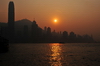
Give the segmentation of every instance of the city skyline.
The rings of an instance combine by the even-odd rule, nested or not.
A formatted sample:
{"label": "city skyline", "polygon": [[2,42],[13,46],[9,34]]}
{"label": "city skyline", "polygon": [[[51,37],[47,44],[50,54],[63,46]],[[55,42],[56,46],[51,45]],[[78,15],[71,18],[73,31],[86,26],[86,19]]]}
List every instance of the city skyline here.
{"label": "city skyline", "polygon": [[[7,10],[5,10],[0,6],[0,51],[0,66],[100,66],[100,38],[99,33],[100,31],[99,13],[93,9],[92,8],[88,9],[87,10],[88,7],[85,8],[78,5],[82,5],[83,1],[76,0],[73,0],[73,4],[75,5],[71,5],[72,2],[72,0],[29,0],[19,0],[21,1],[15,0],[11,1],[7,0],[1,0],[1,1],[0,4],[1,5],[3,6],[3,3],[1,3],[2,2],[8,2],[7,5]],[[84,0],[84,4],[86,4],[87,1],[88,3],[89,7],[90,5],[90,0],[85,0]],[[35,6],[33,7],[33,11],[29,10],[32,8],[27,5]],[[6,22],[2,22],[3,18],[5,19],[4,21],[6,21],[6,18],[6,17],[3,16],[7,16],[7,20],[7,22]],[[70,4],[68,3],[66,4],[66,2],[71,2]],[[93,0],[91,0],[92,1],[95,3],[95,1]],[[85,10],[83,9],[86,9],[86,12],[84,12]],[[33,2],[34,1],[34,4],[32,4]],[[70,8],[67,7],[71,6],[70,7]],[[64,6],[65,4],[65,7],[62,6]],[[76,8],[73,7],[75,6]],[[51,8],[46,8],[49,7]],[[95,14],[92,13],[94,12]],[[78,10],[79,8],[79,12]]]}
{"label": "city skyline", "polygon": [[[94,10],[98,8],[96,7],[98,7],[100,6],[96,3],[99,3],[99,1],[97,0],[94,2],[93,0],[90,2],[91,1],[86,1],[84,2],[89,3],[91,4],[87,6],[89,7],[87,8],[91,7],[90,10],[86,8],[84,7],[88,5],[87,4],[85,6],[85,4],[78,4],[79,2],[75,2],[76,6],[75,5],[76,11],[75,9],[72,8],[68,9],[67,10],[68,4],[66,6],[64,2],[65,7],[63,9],[62,6],[61,6],[64,0],[62,1],[57,1],[59,2],[54,1],[54,2],[50,2],[48,6],[53,6],[55,2],[55,6],[56,5],[55,7],[54,5],[55,9],[53,7],[51,8],[42,9],[46,7],[43,7],[43,4],[47,5],[45,3],[38,0],[39,1],[32,2],[36,4],[30,4],[33,6],[29,7],[33,10],[27,9],[29,8],[28,6],[30,2],[27,3],[26,6],[25,6],[26,0],[25,3],[24,2],[22,6],[21,4],[22,2],[19,3],[18,1],[14,0],[13,0],[15,4],[16,9],[15,10],[16,15],[15,18],[16,22],[18,20],[24,19],[25,17],[30,20],[32,21],[35,17],[35,19],[40,27],[44,28],[45,25],[43,24],[45,24],[50,27],[54,30],[54,29],[58,31],[65,31],[65,30],[69,32],[73,31],[77,34],[87,34],[91,35],[92,34],[95,39],[99,40],[100,39],[99,35],[100,35],[99,27],[100,29],[99,24],[99,8],[98,10]],[[5,15],[3,16],[1,15],[8,11],[4,10],[3,12],[1,9],[0,14],[1,14],[0,18],[0,22],[6,22],[6,18],[5,17],[3,21],[3,17],[5,16],[8,14],[5,13]],[[58,23],[56,25],[53,21],[55,18],[58,19]],[[43,8],[38,7],[40,8],[36,9],[36,6],[40,6]],[[71,13],[69,12],[70,10],[70,9],[74,9],[71,11],[72,12],[72,16]],[[4,1],[0,0],[4,3],[8,2],[5,0]],[[55,14],[53,14],[54,12],[52,10],[53,8],[56,14],[56,17]],[[66,16],[66,14],[70,14],[65,18],[64,16]],[[57,9],[55,8],[60,9],[56,12],[55,10]],[[22,12],[24,13],[21,12],[22,10],[24,11],[27,13]],[[48,16],[44,16],[47,15],[45,12],[48,13]],[[81,5],[80,7],[80,8],[78,8],[77,7],[80,5]],[[81,7],[83,5],[84,8],[81,8]],[[21,7],[23,7],[25,8],[21,9]],[[36,16],[36,17],[33,15],[34,13]],[[78,9],[81,10],[79,11],[76,9]],[[90,14],[89,10],[90,11],[92,12]],[[96,4],[96,5],[92,5],[92,4]],[[61,7],[57,7],[58,5]],[[96,8],[93,10],[92,8]],[[50,10],[48,11],[48,9],[52,9]],[[83,9],[83,13],[82,10],[79,9],[81,9]],[[43,10],[47,10],[47,11],[43,11]],[[30,10],[31,14],[29,13]],[[23,16],[21,15],[25,15],[26,16]],[[30,16],[31,15],[31,18],[29,18]],[[80,0],[80,2],[80,3],[82,2]],[[26,8],[26,10],[23,9]],[[20,16],[22,17],[20,18],[19,18]],[[49,15],[50,17],[50,18],[48,17]],[[48,3],[47,0],[46,2]],[[31,7],[34,6],[33,8]],[[95,6],[93,7],[90,6]],[[20,0],[22,1],[24,0]],[[64,9],[65,8],[65,11]],[[67,12],[69,13],[66,13]],[[81,14],[78,14],[79,13]],[[39,15],[36,15],[37,14]],[[44,15],[41,15],[42,14]],[[19,14],[19,17],[18,16]],[[51,15],[53,16],[50,16]]]}

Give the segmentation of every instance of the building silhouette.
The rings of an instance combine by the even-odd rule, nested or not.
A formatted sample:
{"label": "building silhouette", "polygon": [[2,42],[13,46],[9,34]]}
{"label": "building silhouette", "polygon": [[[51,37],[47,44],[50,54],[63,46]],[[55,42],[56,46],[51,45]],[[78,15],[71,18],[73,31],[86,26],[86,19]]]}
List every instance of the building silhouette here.
{"label": "building silhouette", "polygon": [[33,38],[37,37],[38,31],[38,24],[37,26],[35,19],[32,23],[32,38]]}
{"label": "building silhouette", "polygon": [[14,5],[15,4],[11,1],[9,2],[8,11],[8,24],[4,24],[0,23],[1,24],[2,24],[0,27],[0,36],[4,38],[9,40],[9,42],[20,42],[18,43],[25,42],[31,42],[36,43],[34,42],[38,43],[45,42],[43,43],[48,42],[53,42],[51,43],[59,42],[57,43],[62,42],[60,43],[64,42],[63,43],[65,42],[74,43],[78,42],[77,43],[85,42],[83,43],[88,42],[95,42],[92,36],[86,35],[80,36],[82,35],[77,35],[73,32],[70,32],[69,35],[67,31],[60,32],[62,31],[58,32],[57,33],[55,29],[52,33],[51,29],[52,31],[51,27],[44,27],[44,29],[40,28],[35,20],[33,20],[33,22],[27,19],[23,19],[15,22],[14,20],[15,20]]}
{"label": "building silhouette", "polygon": [[66,31],[65,30],[62,34],[62,38],[64,42],[68,42],[68,32]]}
{"label": "building silhouette", "polygon": [[14,22],[15,18],[14,7],[14,3],[11,1],[10,0],[8,7],[8,31],[9,39],[12,38],[14,38],[14,31],[15,33],[14,28]]}
{"label": "building silhouette", "polygon": [[23,32],[23,36],[24,38],[28,38],[29,33],[28,26],[26,25],[24,25]]}

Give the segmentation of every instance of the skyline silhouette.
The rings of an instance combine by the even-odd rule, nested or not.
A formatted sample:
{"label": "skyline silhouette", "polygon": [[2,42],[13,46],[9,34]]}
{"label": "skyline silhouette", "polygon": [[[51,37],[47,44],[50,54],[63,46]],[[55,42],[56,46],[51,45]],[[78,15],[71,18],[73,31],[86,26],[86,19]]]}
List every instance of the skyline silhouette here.
{"label": "skyline silhouette", "polygon": [[[16,0],[12,1],[8,0],[1,0],[0,3],[0,21],[7,21],[5,22],[0,22],[0,66],[100,66],[100,33],[100,25],[98,15],[100,16],[97,12],[99,12],[100,11],[95,11],[97,4],[98,3],[94,4],[96,1],[98,0],[91,0],[91,3],[90,0],[64,0]],[[92,10],[90,7],[93,7],[90,5],[93,4],[95,5]],[[4,3],[7,5],[5,9],[4,7]],[[97,34],[97,38],[96,36]]]}
{"label": "skyline silhouette", "polygon": [[[44,43],[48,42],[46,43],[51,42],[49,43],[58,42],[56,43],[60,42],[75,43],[73,42],[77,43],[81,43],[86,42],[84,43],[89,42],[96,42],[94,41],[92,36],[86,35],[80,36],[82,35],[77,35],[73,32],[68,33],[67,31],[62,31],[64,32],[59,31],[61,32],[56,32],[56,30],[52,31],[53,30],[49,27],[46,27],[45,25],[44,29],[40,28],[37,24],[36,21],[31,22],[30,20],[30,25],[27,19],[22,19],[24,20],[17,21],[15,24],[16,28],[15,26],[15,39],[14,37],[15,41],[13,42],[19,42],[17,43],[23,42],[38,43],[42,43],[40,42]],[[3,33],[0,35],[4,37],[6,35],[1,35],[6,33]],[[26,24],[23,23],[27,22],[26,23]],[[21,29],[16,29],[19,28]]]}
{"label": "skyline silhouette", "polygon": [[[34,19],[33,22],[32,22],[30,30],[27,28],[29,28],[28,25],[24,25],[22,28],[22,30],[20,30],[16,31],[15,28],[15,23],[14,18],[15,20],[14,3],[11,1],[10,0],[8,7],[8,26],[6,27],[1,27],[1,36],[6,38],[7,39],[11,42],[40,42],[38,43],[43,42],[73,42],[71,43],[76,42],[95,42],[92,36],[86,35],[83,36],[77,35],[73,32],[69,32],[71,33],[69,35],[67,31],[57,32],[56,31],[56,30],[53,31],[53,33],[51,27],[46,27],[45,25],[45,29],[40,28]],[[28,21],[26,18],[25,21]]]}

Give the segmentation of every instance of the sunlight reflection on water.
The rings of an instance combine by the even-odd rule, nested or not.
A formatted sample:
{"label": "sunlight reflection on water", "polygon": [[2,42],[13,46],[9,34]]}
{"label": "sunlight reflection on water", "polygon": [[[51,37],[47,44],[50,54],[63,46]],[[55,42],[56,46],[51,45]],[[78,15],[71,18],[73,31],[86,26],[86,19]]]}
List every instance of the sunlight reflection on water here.
{"label": "sunlight reflection on water", "polygon": [[33,44],[25,43],[27,44],[21,43],[19,44],[10,44],[9,47],[9,52],[0,54],[0,66],[100,66],[100,43],[68,43],[62,44],[60,43],[61,44],[57,43],[45,43],[41,44],[43,43],[38,44],[38,43],[35,44],[31,43]]}
{"label": "sunlight reflection on water", "polygon": [[54,44],[50,44],[52,53],[50,57],[50,60],[51,66],[62,66],[61,59],[62,59],[61,56],[61,47],[59,43],[52,43]]}

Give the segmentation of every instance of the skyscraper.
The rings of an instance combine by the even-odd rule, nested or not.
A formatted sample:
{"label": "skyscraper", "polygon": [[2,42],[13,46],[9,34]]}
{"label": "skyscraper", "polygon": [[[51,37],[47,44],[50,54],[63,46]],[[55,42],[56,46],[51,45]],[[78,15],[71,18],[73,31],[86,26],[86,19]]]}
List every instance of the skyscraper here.
{"label": "skyscraper", "polygon": [[14,4],[11,0],[9,3],[8,10],[8,33],[10,38],[13,38],[14,36],[14,21],[15,17],[14,12]]}

